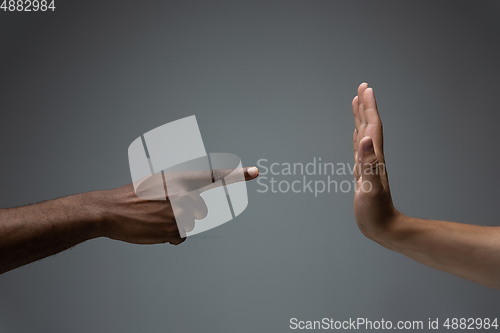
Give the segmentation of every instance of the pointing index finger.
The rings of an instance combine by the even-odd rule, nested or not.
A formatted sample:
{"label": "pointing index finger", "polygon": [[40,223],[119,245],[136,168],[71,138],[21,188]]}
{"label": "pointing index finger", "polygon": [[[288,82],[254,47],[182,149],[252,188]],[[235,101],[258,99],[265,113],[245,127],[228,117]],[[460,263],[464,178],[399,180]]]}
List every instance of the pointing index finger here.
{"label": "pointing index finger", "polygon": [[254,167],[244,167],[246,168],[230,169],[216,169],[209,171],[212,180],[212,184],[209,184],[199,189],[200,192],[204,192],[211,189],[225,185],[239,182],[252,180],[258,177],[259,173],[258,168]]}

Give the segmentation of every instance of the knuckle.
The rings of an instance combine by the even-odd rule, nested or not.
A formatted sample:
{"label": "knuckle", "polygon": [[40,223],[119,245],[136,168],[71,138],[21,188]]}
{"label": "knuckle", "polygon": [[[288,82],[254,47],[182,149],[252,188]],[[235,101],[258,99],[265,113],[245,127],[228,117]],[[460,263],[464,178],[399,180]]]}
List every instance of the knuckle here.
{"label": "knuckle", "polygon": [[373,155],[373,156],[367,156],[363,162],[364,165],[363,166],[365,170],[374,170],[378,169],[378,161],[377,157]]}
{"label": "knuckle", "polygon": [[216,169],[211,171],[212,177],[212,182],[214,183],[222,179],[222,174],[220,170]]}

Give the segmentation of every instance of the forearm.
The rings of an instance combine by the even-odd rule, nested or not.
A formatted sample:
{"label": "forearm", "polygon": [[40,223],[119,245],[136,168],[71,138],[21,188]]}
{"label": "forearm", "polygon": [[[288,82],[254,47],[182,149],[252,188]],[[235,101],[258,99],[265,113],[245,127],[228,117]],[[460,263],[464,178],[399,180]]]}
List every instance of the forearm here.
{"label": "forearm", "polygon": [[100,213],[98,203],[99,192],[90,192],[43,202],[27,206],[0,210],[0,274],[4,272],[57,253],[67,249],[86,240],[100,236]]}
{"label": "forearm", "polygon": [[405,255],[424,264],[453,274],[472,281],[491,287],[500,289],[500,227],[492,227],[472,225],[451,222],[427,220],[412,218],[401,215],[390,231],[383,237],[376,239],[381,245]]}

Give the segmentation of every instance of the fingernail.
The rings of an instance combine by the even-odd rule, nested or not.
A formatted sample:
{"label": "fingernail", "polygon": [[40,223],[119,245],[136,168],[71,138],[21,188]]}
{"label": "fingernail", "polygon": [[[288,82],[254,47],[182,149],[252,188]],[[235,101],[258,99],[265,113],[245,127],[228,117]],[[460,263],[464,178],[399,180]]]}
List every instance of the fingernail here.
{"label": "fingernail", "polygon": [[373,150],[373,142],[371,138],[369,138],[363,142],[363,150],[366,152],[372,152]]}
{"label": "fingernail", "polygon": [[247,173],[252,177],[254,178],[255,177],[259,174],[259,172],[258,168],[254,167],[251,167],[247,169]]}

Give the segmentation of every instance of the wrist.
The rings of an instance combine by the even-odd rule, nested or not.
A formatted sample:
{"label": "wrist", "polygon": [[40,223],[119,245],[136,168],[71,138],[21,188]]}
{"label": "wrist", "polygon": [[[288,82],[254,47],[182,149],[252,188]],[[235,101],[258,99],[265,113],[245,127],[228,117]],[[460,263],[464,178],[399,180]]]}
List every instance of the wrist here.
{"label": "wrist", "polygon": [[394,213],[389,217],[388,217],[384,228],[379,232],[375,234],[370,237],[372,240],[389,249],[400,253],[401,245],[409,234],[409,218],[395,209],[394,208]]}
{"label": "wrist", "polygon": [[[104,227],[106,207],[106,202],[104,192],[106,191],[94,191],[83,193],[70,197],[76,201],[80,211],[79,215],[79,219],[83,224],[83,226],[89,239],[97,238],[105,236],[104,233]],[[72,204],[74,208],[75,203]]]}

